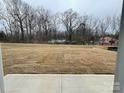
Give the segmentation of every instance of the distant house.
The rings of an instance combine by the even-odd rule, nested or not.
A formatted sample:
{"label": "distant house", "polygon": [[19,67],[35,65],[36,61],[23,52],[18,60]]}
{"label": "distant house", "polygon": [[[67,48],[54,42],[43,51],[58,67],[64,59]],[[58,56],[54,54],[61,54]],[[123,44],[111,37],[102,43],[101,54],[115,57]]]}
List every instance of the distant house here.
{"label": "distant house", "polygon": [[101,37],[99,41],[100,44],[105,45],[116,45],[118,42],[119,41],[115,38],[108,36],[103,36],[105,37]]}
{"label": "distant house", "polygon": [[65,44],[66,40],[51,40],[47,42],[50,44]]}

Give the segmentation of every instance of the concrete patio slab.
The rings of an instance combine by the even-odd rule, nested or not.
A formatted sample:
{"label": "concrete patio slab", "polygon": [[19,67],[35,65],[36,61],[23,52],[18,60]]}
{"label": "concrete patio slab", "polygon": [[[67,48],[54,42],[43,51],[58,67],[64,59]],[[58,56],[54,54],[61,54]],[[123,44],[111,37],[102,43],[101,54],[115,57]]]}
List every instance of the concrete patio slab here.
{"label": "concrete patio slab", "polygon": [[114,75],[81,75],[73,75],[69,74],[64,75],[56,74],[10,74],[6,76],[5,77],[5,89],[6,93],[112,93],[113,89]]}

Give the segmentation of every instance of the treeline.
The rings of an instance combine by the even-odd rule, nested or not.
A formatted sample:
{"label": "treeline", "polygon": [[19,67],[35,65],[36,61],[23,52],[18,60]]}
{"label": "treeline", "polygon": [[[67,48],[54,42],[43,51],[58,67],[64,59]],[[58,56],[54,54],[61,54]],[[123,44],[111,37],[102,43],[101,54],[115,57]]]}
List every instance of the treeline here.
{"label": "treeline", "polygon": [[0,12],[0,40],[6,42],[32,42],[43,43],[47,42],[51,40],[65,40],[70,42],[74,41],[83,42],[91,42],[89,41],[95,42],[102,36],[110,35],[116,38],[118,38],[119,29],[120,21],[120,16],[109,17],[103,18],[100,19],[92,16],[85,15],[81,15],[75,11],[74,11],[71,9],[66,10],[65,12],[61,13],[52,14],[51,11],[48,10],[42,7],[39,7],[35,8],[21,0],[3,0],[4,6],[1,5]]}

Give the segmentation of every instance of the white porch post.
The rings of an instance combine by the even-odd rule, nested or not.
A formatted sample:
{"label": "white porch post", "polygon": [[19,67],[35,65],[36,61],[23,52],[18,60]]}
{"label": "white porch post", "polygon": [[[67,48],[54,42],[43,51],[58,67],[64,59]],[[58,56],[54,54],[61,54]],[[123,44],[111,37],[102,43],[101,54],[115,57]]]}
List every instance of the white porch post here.
{"label": "white porch post", "polygon": [[123,1],[123,6],[121,20],[120,32],[119,41],[118,51],[117,62],[116,68],[115,79],[114,88],[113,93],[124,93],[124,3]]}
{"label": "white porch post", "polygon": [[2,57],[1,46],[0,48],[0,93],[5,93],[4,86],[4,79],[3,76],[4,78],[3,68]]}

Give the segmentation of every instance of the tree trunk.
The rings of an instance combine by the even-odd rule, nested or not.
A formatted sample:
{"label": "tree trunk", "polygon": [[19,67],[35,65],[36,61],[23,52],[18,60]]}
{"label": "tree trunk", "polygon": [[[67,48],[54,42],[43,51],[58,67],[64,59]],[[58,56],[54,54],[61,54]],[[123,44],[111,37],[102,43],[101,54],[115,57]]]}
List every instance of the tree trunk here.
{"label": "tree trunk", "polygon": [[20,24],[21,34],[21,40],[24,41],[24,31],[23,27],[22,20],[20,20]]}
{"label": "tree trunk", "polygon": [[29,23],[29,31],[30,37],[29,35],[30,39],[29,37],[30,41],[32,38],[32,34],[31,27],[31,23]]}

